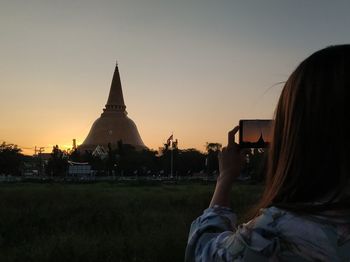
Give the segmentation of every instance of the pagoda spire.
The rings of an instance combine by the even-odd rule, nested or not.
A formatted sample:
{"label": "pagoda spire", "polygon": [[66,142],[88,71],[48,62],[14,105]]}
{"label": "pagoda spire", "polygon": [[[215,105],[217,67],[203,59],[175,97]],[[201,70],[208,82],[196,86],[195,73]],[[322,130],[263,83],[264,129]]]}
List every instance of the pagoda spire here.
{"label": "pagoda spire", "polygon": [[118,67],[118,63],[116,63],[116,65],[111,85],[108,99],[105,108],[106,106],[105,111],[120,111],[124,112],[126,108],[124,101],[120,76]]}

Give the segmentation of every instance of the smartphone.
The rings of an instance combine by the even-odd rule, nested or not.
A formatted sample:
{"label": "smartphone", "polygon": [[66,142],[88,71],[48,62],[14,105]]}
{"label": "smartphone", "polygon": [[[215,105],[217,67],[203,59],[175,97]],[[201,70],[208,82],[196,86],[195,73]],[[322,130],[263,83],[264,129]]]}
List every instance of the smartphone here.
{"label": "smartphone", "polygon": [[268,147],[271,142],[272,138],[273,120],[269,119],[249,119],[244,120],[239,120],[239,144],[241,148],[264,148]]}

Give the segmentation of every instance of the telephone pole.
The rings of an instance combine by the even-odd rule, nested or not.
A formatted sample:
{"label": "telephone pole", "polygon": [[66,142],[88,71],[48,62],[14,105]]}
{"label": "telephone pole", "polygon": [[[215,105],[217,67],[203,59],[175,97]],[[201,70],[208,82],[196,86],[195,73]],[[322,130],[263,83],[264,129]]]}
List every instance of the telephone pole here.
{"label": "telephone pole", "polygon": [[38,174],[41,175],[43,174],[44,167],[42,159],[42,155],[41,154],[45,151],[45,147],[38,147],[36,145],[34,149],[35,151],[34,157],[35,155],[38,158],[39,162],[39,167]]}

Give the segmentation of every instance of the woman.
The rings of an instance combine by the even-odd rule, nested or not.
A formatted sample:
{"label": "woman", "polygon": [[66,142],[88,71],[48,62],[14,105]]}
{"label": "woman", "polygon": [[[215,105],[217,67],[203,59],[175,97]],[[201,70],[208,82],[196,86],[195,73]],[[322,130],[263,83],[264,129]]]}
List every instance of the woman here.
{"label": "woman", "polygon": [[240,150],[234,139],[238,126],[229,133],[228,147],[224,148],[219,156],[220,175],[209,208],[192,223],[186,253],[185,261],[350,261],[350,199],[349,195],[350,161],[349,124],[350,92],[350,45],[340,45],[326,48],[315,53],[300,64],[288,79],[281,94],[276,110],[273,140],[269,152],[269,157],[266,186],[261,200],[252,219],[247,223],[236,228],[236,217],[229,207],[231,188],[240,171]]}

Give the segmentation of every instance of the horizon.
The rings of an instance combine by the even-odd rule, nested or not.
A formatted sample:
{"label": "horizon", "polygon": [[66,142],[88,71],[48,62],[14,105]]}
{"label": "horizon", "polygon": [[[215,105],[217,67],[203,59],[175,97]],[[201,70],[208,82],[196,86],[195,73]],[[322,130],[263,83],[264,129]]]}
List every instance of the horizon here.
{"label": "horizon", "polygon": [[35,146],[47,148],[45,153],[49,153],[56,144],[62,149],[72,148],[72,140],[76,139],[78,145],[82,144],[95,120],[99,117],[106,103],[116,60],[118,61],[126,108],[129,117],[134,121],[145,144],[151,149],[158,150],[172,133],[179,142],[179,149],[194,148],[203,152],[207,142],[227,143],[227,132],[239,123],[239,119],[272,119],[274,111],[282,86],[297,65],[310,54],[326,46],[350,42],[348,32],[350,3],[341,0],[332,2],[311,0],[306,3],[270,1],[222,1],[214,3],[210,1],[160,1],[154,0],[140,1],[63,1],[52,3],[36,0],[24,3],[18,0],[2,1],[0,12],[0,30],[3,36],[0,46],[0,71],[2,75],[0,82],[2,101],[0,105],[0,141],[16,144],[27,154],[33,154]]}

